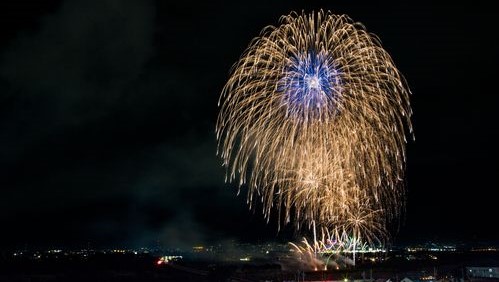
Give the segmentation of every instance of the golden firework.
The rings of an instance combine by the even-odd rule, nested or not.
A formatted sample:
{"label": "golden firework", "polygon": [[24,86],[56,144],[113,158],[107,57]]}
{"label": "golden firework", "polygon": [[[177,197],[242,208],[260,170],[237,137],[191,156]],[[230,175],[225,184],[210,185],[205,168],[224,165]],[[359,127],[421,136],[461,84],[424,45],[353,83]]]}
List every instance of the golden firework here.
{"label": "golden firework", "polygon": [[338,228],[369,241],[385,235],[386,221],[397,217],[403,205],[406,131],[412,132],[409,88],[390,56],[382,47],[378,38],[366,31],[365,27],[346,16],[320,11],[316,13],[304,14],[292,13],[281,18],[279,26],[268,26],[254,39],[232,70],[219,101],[220,110],[216,130],[219,143],[219,153],[227,170],[227,181],[248,186],[248,201],[251,206],[258,197],[262,202],[265,216],[269,218],[271,212],[276,209],[285,223],[293,221],[297,226],[317,224],[322,228]]}

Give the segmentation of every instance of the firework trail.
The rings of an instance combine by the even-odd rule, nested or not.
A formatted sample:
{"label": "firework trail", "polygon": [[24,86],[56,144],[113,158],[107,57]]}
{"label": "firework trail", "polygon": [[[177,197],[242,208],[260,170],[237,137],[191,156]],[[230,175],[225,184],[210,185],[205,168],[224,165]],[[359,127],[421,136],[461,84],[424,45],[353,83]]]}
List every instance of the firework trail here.
{"label": "firework trail", "polygon": [[292,13],[280,18],[280,25],[267,27],[254,39],[232,70],[219,101],[220,110],[216,129],[220,155],[227,170],[227,181],[248,186],[248,204],[253,207],[255,200],[261,200],[266,218],[275,210],[284,224],[292,222],[298,227],[317,225],[320,229],[339,230],[369,242],[382,240],[387,234],[385,227],[387,222],[398,217],[403,206],[406,133],[412,134],[411,111],[407,84],[376,36],[367,32],[364,26],[351,20],[348,16],[319,11],[319,13],[303,14]]}

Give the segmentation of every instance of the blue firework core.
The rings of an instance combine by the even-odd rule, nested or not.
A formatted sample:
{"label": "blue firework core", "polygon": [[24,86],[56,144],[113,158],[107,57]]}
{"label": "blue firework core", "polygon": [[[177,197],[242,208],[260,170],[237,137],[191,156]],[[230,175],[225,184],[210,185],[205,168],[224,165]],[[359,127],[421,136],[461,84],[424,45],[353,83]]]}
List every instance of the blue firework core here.
{"label": "blue firework core", "polygon": [[330,61],[326,57],[310,52],[308,54],[298,57],[291,58],[291,63],[286,67],[285,72],[280,89],[284,94],[284,101],[287,105],[289,110],[298,113],[303,113],[313,111],[318,108],[330,107],[334,107],[339,94],[341,85],[339,73]]}

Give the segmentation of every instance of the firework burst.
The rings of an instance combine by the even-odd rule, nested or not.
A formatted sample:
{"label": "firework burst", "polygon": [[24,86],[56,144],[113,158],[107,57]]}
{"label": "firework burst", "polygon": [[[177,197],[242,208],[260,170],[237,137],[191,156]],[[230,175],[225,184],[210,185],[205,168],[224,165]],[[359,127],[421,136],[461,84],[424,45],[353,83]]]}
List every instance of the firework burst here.
{"label": "firework burst", "polygon": [[216,132],[219,143],[219,153],[227,170],[227,181],[248,186],[248,202],[251,207],[256,199],[262,200],[264,213],[268,219],[274,209],[285,223],[293,222],[298,226],[317,224],[322,228],[334,228],[368,241],[377,241],[387,234],[385,228],[386,222],[397,217],[401,210],[404,198],[403,184],[405,160],[406,131],[412,132],[409,91],[404,79],[376,36],[368,33],[362,24],[354,22],[347,16],[321,12],[308,14],[292,13],[280,19],[280,25],[266,27],[258,37],[254,39],[232,70],[231,75],[222,92]]}

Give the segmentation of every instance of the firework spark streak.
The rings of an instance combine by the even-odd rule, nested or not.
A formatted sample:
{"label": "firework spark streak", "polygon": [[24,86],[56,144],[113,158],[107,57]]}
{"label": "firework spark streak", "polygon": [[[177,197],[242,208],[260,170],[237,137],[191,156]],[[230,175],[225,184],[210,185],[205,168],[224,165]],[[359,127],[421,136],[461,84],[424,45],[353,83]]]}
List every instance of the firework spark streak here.
{"label": "firework spark streak", "polygon": [[385,228],[387,222],[398,217],[403,206],[406,133],[412,134],[411,111],[407,84],[376,36],[367,32],[363,25],[355,22],[347,16],[321,12],[308,14],[292,13],[280,19],[280,25],[267,27],[254,39],[232,70],[219,101],[220,110],[216,129],[220,155],[227,170],[227,181],[248,186],[248,202],[251,207],[256,199],[261,200],[266,218],[275,210],[284,223],[293,222],[297,227],[317,225],[321,228],[340,230],[368,242],[377,241],[387,235]]}

